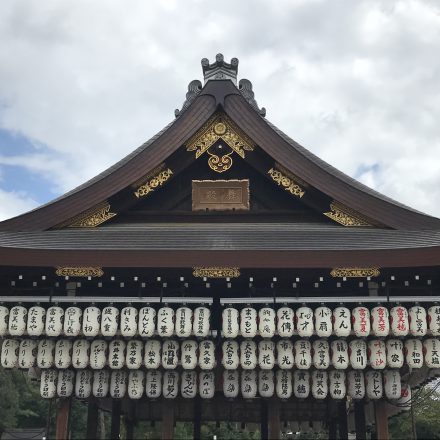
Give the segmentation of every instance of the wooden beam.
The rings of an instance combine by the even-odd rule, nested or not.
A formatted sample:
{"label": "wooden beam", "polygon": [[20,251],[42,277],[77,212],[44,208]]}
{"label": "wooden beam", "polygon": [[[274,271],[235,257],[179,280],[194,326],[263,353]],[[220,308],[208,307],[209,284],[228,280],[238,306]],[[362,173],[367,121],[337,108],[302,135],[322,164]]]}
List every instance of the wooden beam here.
{"label": "wooden beam", "polygon": [[68,435],[69,417],[70,415],[71,401],[70,397],[65,399],[58,399],[57,406],[56,431],[56,440],[67,440],[69,436]]}
{"label": "wooden beam", "polygon": [[168,399],[162,399],[162,440],[172,440],[174,437],[175,407],[175,403],[172,400]]}
{"label": "wooden beam", "polygon": [[345,399],[343,400],[338,402],[338,421],[339,435],[339,439],[346,440],[348,439],[348,425],[347,418],[346,401]]}
{"label": "wooden beam", "polygon": [[356,436],[356,440],[366,440],[366,430],[365,411],[365,407],[364,402],[363,400],[359,400],[354,402],[355,418]]}
{"label": "wooden beam", "polygon": [[120,433],[120,428],[121,406],[121,400],[117,399],[112,399],[111,425],[111,429],[110,438],[115,440],[119,439]]}
{"label": "wooden beam", "polygon": [[276,398],[272,398],[268,403],[268,440],[278,440],[280,437],[280,421],[279,400]]}
{"label": "wooden beam", "polygon": [[98,438],[97,433],[98,435],[98,406],[97,402],[93,396],[88,401],[87,425],[86,438],[89,439],[94,439]]}
{"label": "wooden beam", "polygon": [[375,402],[375,410],[376,428],[377,440],[389,440],[388,419],[388,411],[387,402],[383,400],[379,400]]}

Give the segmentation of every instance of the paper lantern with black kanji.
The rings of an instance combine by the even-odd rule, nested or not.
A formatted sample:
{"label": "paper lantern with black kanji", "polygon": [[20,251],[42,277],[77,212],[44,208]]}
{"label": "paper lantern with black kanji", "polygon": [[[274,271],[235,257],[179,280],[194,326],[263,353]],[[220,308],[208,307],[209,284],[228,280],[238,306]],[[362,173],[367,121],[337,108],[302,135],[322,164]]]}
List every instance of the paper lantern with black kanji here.
{"label": "paper lantern with black kanji", "polygon": [[281,369],[292,369],[295,364],[294,348],[291,340],[287,339],[281,339],[276,343],[277,361],[278,367]]}
{"label": "paper lantern with black kanji", "polygon": [[383,387],[382,372],[375,370],[370,370],[365,373],[366,394],[369,399],[376,400],[383,398]]}
{"label": "paper lantern with black kanji", "polygon": [[421,337],[425,336],[427,332],[428,327],[427,322],[427,314],[425,308],[418,305],[414,305],[409,310],[409,328],[411,336]]}
{"label": "paper lantern with black kanji", "polygon": [[276,394],[278,398],[283,399],[289,399],[292,395],[293,389],[292,376],[292,372],[289,370],[277,370],[276,375]]}
{"label": "paper lantern with black kanji", "polygon": [[331,342],[331,362],[334,368],[340,370],[348,369],[349,363],[348,345],[345,340],[341,339],[336,339]]}
{"label": "paper lantern with black kanji", "polygon": [[174,369],[178,366],[179,350],[179,343],[174,340],[165,340],[162,345],[162,367],[165,369]]}
{"label": "paper lantern with black kanji", "polygon": [[194,370],[197,366],[198,357],[197,353],[198,347],[198,343],[193,340],[184,340],[181,344],[181,364],[183,369],[188,370]]}
{"label": "paper lantern with black kanji", "polygon": [[192,324],[193,326],[192,320],[193,314],[192,310],[188,307],[179,307],[175,313],[175,334],[179,337],[185,338],[190,336],[192,331]]}
{"label": "paper lantern with black kanji", "polygon": [[296,367],[299,369],[310,369],[312,361],[311,349],[311,345],[310,341],[306,340],[297,340],[294,344],[295,357],[296,363]]}
{"label": "paper lantern with black kanji", "polygon": [[223,309],[222,316],[222,330],[224,338],[237,338],[239,331],[239,313],[237,309],[230,307]]}
{"label": "paper lantern with black kanji", "polygon": [[274,372],[271,370],[260,370],[258,373],[258,392],[261,397],[265,398],[269,398],[273,396],[275,391],[274,376]]}
{"label": "paper lantern with black kanji", "polygon": [[315,368],[320,370],[328,368],[330,363],[329,344],[327,340],[323,339],[318,339],[313,342],[312,346],[313,356],[313,363]]}
{"label": "paper lantern with black kanji", "polygon": [[287,338],[291,337],[294,333],[294,327],[295,315],[293,309],[289,307],[280,307],[277,312],[277,329],[279,337]]}
{"label": "paper lantern with black kanji", "polygon": [[274,336],[276,328],[276,314],[274,309],[269,307],[264,307],[259,310],[258,316],[259,320],[258,324],[258,328],[260,336],[264,338],[271,338]]}
{"label": "paper lantern with black kanji", "polygon": [[315,315],[315,329],[317,336],[322,337],[327,337],[331,336],[333,328],[332,323],[332,313],[331,309],[325,306],[320,306],[315,309],[314,317]]}
{"label": "paper lantern with black kanji", "polygon": [[425,363],[428,368],[440,368],[440,359],[439,355],[440,351],[440,341],[435,338],[430,338],[423,341],[423,348],[425,355]]}
{"label": "paper lantern with black kanji", "polygon": [[175,371],[168,370],[163,373],[163,377],[162,394],[165,399],[173,399],[177,397],[179,392],[179,373]]}
{"label": "paper lantern with black kanji", "polygon": [[296,309],[296,324],[298,335],[301,337],[308,337],[312,336],[314,331],[313,314],[313,310],[308,307],[304,306]]}
{"label": "paper lantern with black kanji", "polygon": [[83,313],[83,322],[82,329],[84,336],[89,337],[95,337],[99,334],[101,323],[101,311],[98,307],[92,306],[88,306],[90,307],[86,307]]}
{"label": "paper lantern with black kanji", "polygon": [[36,362],[38,347],[38,340],[24,339],[20,343],[19,348],[19,352],[18,367],[24,369],[28,369],[35,366]]}
{"label": "paper lantern with black kanji", "polygon": [[[45,322],[45,330],[46,336],[51,337],[56,337],[60,336],[63,332],[63,324],[65,312],[63,308],[58,306],[52,306],[47,309],[46,313]],[[75,336],[77,335],[70,334],[66,336]]]}
{"label": "paper lantern with black kanji", "polygon": [[239,384],[239,370],[236,369],[232,370],[223,370],[223,393],[226,398],[236,398],[238,395],[240,387]]}
{"label": "paper lantern with black kanji", "polygon": [[139,340],[127,340],[126,358],[125,363],[127,368],[131,370],[135,370],[140,368],[142,364],[143,354],[143,342]]}
{"label": "paper lantern with black kanji", "polygon": [[125,357],[126,345],[125,341],[118,339],[113,340],[109,343],[108,352],[108,357],[109,355],[108,362],[110,369],[120,369],[124,367],[125,361]]}
{"label": "paper lantern with black kanji", "polygon": [[349,352],[350,364],[352,368],[357,370],[366,368],[367,364],[367,346],[365,341],[361,339],[355,339],[349,342]]}
{"label": "paper lantern with black kanji", "polygon": [[257,362],[257,347],[256,343],[252,340],[247,339],[240,342],[240,363],[241,367],[245,370],[251,370],[256,368]]}
{"label": "paper lantern with black kanji", "polygon": [[138,319],[138,332],[141,337],[145,338],[154,336],[155,331],[156,327],[156,310],[153,308],[148,306],[140,309]]}
{"label": "paper lantern with black kanji", "polygon": [[171,337],[174,332],[174,310],[170,307],[163,307],[158,310],[157,315],[157,331],[159,336],[164,337]]}
{"label": "paper lantern with black kanji", "polygon": [[357,337],[365,337],[369,336],[371,328],[370,317],[370,313],[368,309],[364,306],[360,306],[353,309],[352,313],[352,317],[353,331]]}
{"label": "paper lantern with black kanji", "polygon": [[[92,379],[93,375],[91,370],[76,370],[75,391],[75,396],[80,399],[87,399],[90,397],[92,389]],[[49,370],[44,370],[47,371]]]}
{"label": "paper lantern with black kanji", "polygon": [[54,366],[59,369],[64,369],[70,367],[72,362],[72,348],[73,344],[71,340],[64,339],[56,340],[55,351],[55,359],[54,357],[55,364]]}
{"label": "paper lantern with black kanji", "polygon": [[209,340],[204,340],[199,343],[199,356],[198,361],[199,367],[203,370],[211,370],[216,367],[215,349],[215,345],[213,341]]}
{"label": "paper lantern with black kanji", "polygon": [[240,312],[240,332],[242,336],[248,338],[252,338],[256,336],[258,328],[257,321],[257,312],[255,308],[249,307],[244,307]]}
{"label": "paper lantern with black kanji", "polygon": [[389,313],[387,308],[381,305],[374,307],[371,311],[371,332],[374,336],[379,337],[387,337],[390,331],[389,317]]}
{"label": "paper lantern with black kanji", "polygon": [[40,381],[40,394],[42,398],[51,399],[56,397],[57,389],[57,380],[58,374],[57,370],[53,369],[47,369],[42,371]]}
{"label": "paper lantern with black kanji", "polygon": [[[70,337],[75,337],[79,335],[81,331],[82,325],[82,311],[79,307],[73,306],[69,307],[65,310],[64,317],[64,323],[63,327],[64,335]],[[49,316],[49,309],[48,314]]]}
{"label": "paper lantern with black kanji", "polygon": [[73,367],[78,369],[82,369],[86,368],[89,364],[90,342],[84,339],[80,339],[74,341],[72,349],[72,363]]}
{"label": "paper lantern with black kanji", "polygon": [[127,391],[127,372],[123,370],[115,370],[111,372],[110,381],[110,386],[109,388],[111,398],[123,398]]}
{"label": "paper lantern with black kanji", "polygon": [[293,376],[293,381],[294,389],[293,389],[295,397],[300,398],[307,398],[310,393],[310,375],[309,371],[299,370],[295,370]]}
{"label": "paper lantern with black kanji", "polygon": [[160,397],[162,393],[162,372],[159,370],[149,370],[146,374],[145,392],[147,397],[151,399],[155,399]]}
{"label": "paper lantern with black kanji", "polygon": [[402,337],[407,335],[409,331],[408,312],[405,307],[398,305],[400,306],[393,307],[390,312],[391,332],[394,336]]}
{"label": "paper lantern with black kanji", "polygon": [[27,323],[27,332],[29,336],[40,336],[43,334],[45,327],[46,309],[40,306],[31,306],[28,312]]}
{"label": "paper lantern with black kanji", "polygon": [[200,371],[199,374],[199,394],[202,399],[212,399],[215,394],[215,376],[213,371]]}
{"label": "paper lantern with black kanji", "polygon": [[207,337],[210,332],[210,326],[211,312],[209,308],[202,306],[201,307],[197,307],[194,311],[193,328],[193,332],[196,337]]}
{"label": "paper lantern with black kanji", "polygon": [[9,314],[9,310],[7,307],[0,305],[0,337],[3,337],[7,335],[8,330]]}
{"label": "paper lantern with black kanji", "polygon": [[385,394],[387,398],[392,400],[400,398],[401,394],[401,378],[399,370],[395,369],[391,370],[384,370],[383,375]]}
{"label": "paper lantern with black kanji", "polygon": [[108,307],[103,308],[101,318],[101,332],[102,336],[108,337],[112,337],[117,334],[119,318],[119,309],[115,307],[111,306],[106,306]]}
{"label": "paper lantern with black kanji", "polygon": [[187,398],[194,398],[197,393],[197,375],[196,371],[192,370],[190,371],[186,371],[182,372],[181,376],[181,381],[180,385],[182,397]]}
{"label": "paper lantern with black kanji", "polygon": [[364,375],[362,371],[351,370],[347,374],[348,390],[348,394],[351,398],[356,399],[363,399],[365,396],[365,384]]}
{"label": "paper lantern with black kanji", "polygon": [[403,342],[397,339],[390,339],[386,341],[387,359],[387,366],[390,368],[402,368],[404,361],[403,346]]}
{"label": "paper lantern with black kanji", "polygon": [[440,305],[434,305],[428,309],[428,316],[427,318],[429,329],[431,332],[432,336],[440,336]]}
{"label": "paper lantern with black kanji", "polygon": [[223,367],[227,370],[235,370],[238,368],[240,360],[239,345],[237,341],[233,340],[228,340],[223,342],[222,347],[222,363]]}
{"label": "paper lantern with black kanji", "polygon": [[130,338],[136,335],[138,328],[138,311],[135,307],[129,306],[125,307],[121,310],[120,319],[120,327],[121,335],[124,337]]}
{"label": "paper lantern with black kanji", "polygon": [[328,393],[328,376],[326,371],[315,370],[311,372],[312,382],[312,387],[311,387],[313,398],[321,400],[326,398]]}
{"label": "paper lantern with black kanji", "polygon": [[145,342],[144,351],[144,364],[147,369],[156,369],[160,367],[161,361],[161,355],[162,349],[161,342],[157,340],[150,339]]}
{"label": "paper lantern with black kanji", "polygon": [[241,394],[244,399],[252,399],[256,397],[258,388],[257,383],[257,372],[254,370],[242,370],[241,373]]}
{"label": "paper lantern with black kanji", "polygon": [[9,335],[14,336],[23,336],[26,330],[27,320],[27,309],[22,306],[15,306],[11,308],[9,316],[9,326],[8,324]]}
{"label": "paper lantern with black kanji", "polygon": [[67,370],[58,370],[57,387],[57,393],[58,397],[64,397],[62,398],[70,397],[73,393],[74,386],[75,372],[72,370],[65,369]]}
{"label": "paper lantern with black kanji", "polygon": [[335,335],[339,337],[347,337],[350,335],[352,326],[351,323],[351,313],[349,309],[341,306],[334,309],[333,312],[333,327]]}
{"label": "paper lantern with black kanji", "polygon": [[108,395],[110,384],[110,370],[97,370],[93,372],[93,379],[92,392],[94,397],[101,398],[105,397]]}
{"label": "paper lantern with black kanji", "polygon": [[375,339],[368,342],[368,351],[369,361],[371,368],[376,369],[384,369],[386,366],[386,345],[384,341],[379,339]]}
{"label": "paper lantern with black kanji", "polygon": [[128,379],[128,395],[130,399],[139,399],[143,396],[145,381],[145,375],[144,371],[140,370],[133,370],[129,372]]}
{"label": "paper lantern with black kanji", "polygon": [[330,397],[337,400],[345,398],[346,394],[346,376],[345,371],[337,370],[333,370],[328,373],[329,377],[329,391]]}
{"label": "paper lantern with black kanji", "polygon": [[270,340],[264,339],[259,342],[258,347],[258,361],[259,367],[263,370],[269,370],[273,368],[275,363],[275,343]]}
{"label": "paper lantern with black kanji", "polygon": [[4,339],[2,344],[1,359],[1,366],[6,369],[14,368],[18,367],[19,354],[19,350],[20,342],[14,339]]}
{"label": "paper lantern with black kanji", "polygon": [[404,344],[405,358],[407,364],[410,368],[417,369],[423,367],[423,362],[424,358],[423,353],[423,345],[421,340],[417,339],[407,339]]}
{"label": "paper lantern with black kanji", "polygon": [[55,344],[54,340],[47,339],[43,339],[38,342],[37,357],[37,367],[41,369],[51,368],[54,366]]}
{"label": "paper lantern with black kanji", "polygon": [[95,370],[98,369],[102,369],[105,367],[107,359],[107,351],[108,345],[106,341],[102,340],[92,340],[90,348],[90,367]]}

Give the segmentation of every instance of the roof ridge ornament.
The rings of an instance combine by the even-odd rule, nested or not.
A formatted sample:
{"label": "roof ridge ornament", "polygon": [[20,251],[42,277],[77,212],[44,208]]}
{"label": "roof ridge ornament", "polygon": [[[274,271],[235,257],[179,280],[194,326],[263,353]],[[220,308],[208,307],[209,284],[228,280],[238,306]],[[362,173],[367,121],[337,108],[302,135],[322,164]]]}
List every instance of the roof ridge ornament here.
{"label": "roof ridge ornament", "polygon": [[202,68],[204,76],[204,84],[211,80],[225,80],[230,79],[237,86],[237,76],[239,60],[236,58],[232,58],[230,63],[225,62],[223,54],[220,53],[216,55],[216,61],[210,65],[208,58],[203,58],[201,61]]}

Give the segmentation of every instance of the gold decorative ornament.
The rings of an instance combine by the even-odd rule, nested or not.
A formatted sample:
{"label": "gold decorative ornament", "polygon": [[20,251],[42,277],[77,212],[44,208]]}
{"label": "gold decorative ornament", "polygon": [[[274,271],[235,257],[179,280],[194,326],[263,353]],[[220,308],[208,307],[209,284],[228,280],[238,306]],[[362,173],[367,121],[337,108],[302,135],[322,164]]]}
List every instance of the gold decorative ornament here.
{"label": "gold decorative ornament", "polygon": [[268,172],[269,176],[271,177],[273,181],[290,193],[295,196],[301,198],[305,195],[305,190],[300,186],[291,179],[293,178],[288,177],[278,170],[271,168]]}
{"label": "gold decorative ornament", "polygon": [[330,273],[331,277],[343,278],[341,277],[351,278],[372,277],[376,277],[380,275],[380,269],[375,267],[371,268],[361,268],[355,267],[353,268],[334,268]]}
{"label": "gold decorative ornament", "polygon": [[[186,145],[187,151],[195,151],[196,160],[207,151],[209,156],[208,163],[209,167],[216,172],[221,173],[226,171],[231,168],[233,161],[232,156],[235,151],[240,157],[245,158],[245,151],[254,151],[254,144],[225,114],[216,114],[193,136]],[[222,140],[231,151],[225,153],[219,156],[219,151],[209,151],[218,140]],[[222,144],[219,149],[223,147]]]}
{"label": "gold decorative ornament", "polygon": [[86,211],[70,219],[57,227],[61,228],[66,226],[70,228],[92,228],[97,226],[107,221],[117,215],[116,213],[110,211],[111,208],[109,203],[105,201]]}
{"label": "gold decorative ornament", "polygon": [[330,204],[331,211],[327,212],[323,214],[336,222],[341,224],[345,226],[354,227],[369,227],[374,225],[370,224],[365,217],[353,210],[338,202],[334,201]]}
{"label": "gold decorative ornament", "polygon": [[137,198],[140,198],[145,196],[152,192],[157,188],[163,185],[173,174],[172,170],[169,167],[168,169],[161,171],[156,175],[148,179],[148,181],[142,185],[138,187],[134,193]]}
{"label": "gold decorative ornament", "polygon": [[240,272],[239,268],[235,267],[193,267],[193,276],[201,278],[237,278],[240,276]]}
{"label": "gold decorative ornament", "polygon": [[99,267],[68,266],[66,267],[57,267],[55,272],[58,276],[81,277],[100,277],[104,275],[104,271]]}

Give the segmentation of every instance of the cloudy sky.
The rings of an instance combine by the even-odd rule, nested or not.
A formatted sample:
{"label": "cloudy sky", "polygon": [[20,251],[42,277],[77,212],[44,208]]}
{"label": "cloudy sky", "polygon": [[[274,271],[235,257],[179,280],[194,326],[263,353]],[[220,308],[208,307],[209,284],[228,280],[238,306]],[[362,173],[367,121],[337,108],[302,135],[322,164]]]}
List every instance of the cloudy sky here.
{"label": "cloudy sky", "polygon": [[189,81],[202,78],[200,59],[206,57],[212,61],[219,51],[228,59],[239,57],[239,78],[251,79],[259,106],[266,106],[268,119],[307,148],[344,172],[392,198],[436,216],[440,213],[440,2],[425,0],[327,0],[251,0],[212,2],[197,0],[173,1],[108,0],[0,0],[0,219],[11,217],[50,200],[92,177],[129,153],[173,119],[173,110],[182,105]]}

